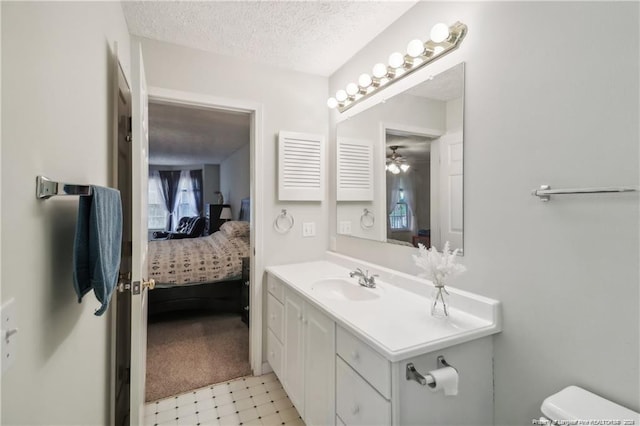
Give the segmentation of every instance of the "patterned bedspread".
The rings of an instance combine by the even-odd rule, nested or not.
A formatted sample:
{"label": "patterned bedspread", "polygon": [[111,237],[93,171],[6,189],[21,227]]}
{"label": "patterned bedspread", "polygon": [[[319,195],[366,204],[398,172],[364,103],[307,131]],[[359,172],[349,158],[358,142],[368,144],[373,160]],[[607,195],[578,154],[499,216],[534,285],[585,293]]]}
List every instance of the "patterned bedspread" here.
{"label": "patterned bedspread", "polygon": [[170,287],[236,279],[240,279],[242,270],[242,257],[249,257],[250,247],[248,236],[238,237],[229,237],[222,232],[217,232],[206,237],[187,239],[150,241],[148,246],[149,270],[149,277],[154,279],[158,287]]}

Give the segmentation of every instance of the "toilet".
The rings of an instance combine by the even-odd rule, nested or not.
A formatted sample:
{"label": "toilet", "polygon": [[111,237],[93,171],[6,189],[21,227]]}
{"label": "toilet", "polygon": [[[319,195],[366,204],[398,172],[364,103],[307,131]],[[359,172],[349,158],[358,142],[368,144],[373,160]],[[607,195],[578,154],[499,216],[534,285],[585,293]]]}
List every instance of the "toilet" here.
{"label": "toilet", "polygon": [[569,386],[546,398],[541,405],[541,410],[546,418],[540,418],[541,422],[561,425],[566,424],[603,425],[640,425],[640,414],[590,392],[577,386]]}

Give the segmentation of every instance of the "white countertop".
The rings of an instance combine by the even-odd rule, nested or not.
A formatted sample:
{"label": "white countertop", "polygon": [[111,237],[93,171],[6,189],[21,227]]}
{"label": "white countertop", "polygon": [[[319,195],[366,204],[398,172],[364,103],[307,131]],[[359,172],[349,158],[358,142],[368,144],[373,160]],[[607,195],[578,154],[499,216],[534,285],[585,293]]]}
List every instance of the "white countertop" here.
{"label": "white countertop", "polygon": [[[337,324],[352,332],[377,350],[390,361],[395,362],[493,334],[501,332],[500,302],[449,287],[451,295],[450,317],[446,320],[434,318],[430,315],[430,296],[431,285],[428,281],[336,254],[330,254],[326,260],[266,267],[267,271],[283,281],[286,285],[306,298],[311,303],[334,319]],[[349,281],[362,290],[379,294],[378,298],[354,301],[330,299],[312,288],[317,281],[330,278],[338,278]],[[379,274],[376,288],[369,289],[358,285],[357,278],[349,278],[349,272],[357,267]],[[348,268],[344,264],[353,265]]]}

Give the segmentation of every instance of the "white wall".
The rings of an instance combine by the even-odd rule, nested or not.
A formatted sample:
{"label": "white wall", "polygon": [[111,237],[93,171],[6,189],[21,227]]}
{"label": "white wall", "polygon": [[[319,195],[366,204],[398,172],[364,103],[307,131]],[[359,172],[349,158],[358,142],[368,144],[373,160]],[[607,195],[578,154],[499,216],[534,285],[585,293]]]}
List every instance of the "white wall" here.
{"label": "white wall", "polygon": [[[421,2],[380,35],[330,78],[330,92],[336,91],[394,50],[402,49],[414,37],[427,38],[429,29],[438,21],[452,23],[460,19],[470,30],[460,49],[428,67],[424,74],[437,73],[459,62],[466,61],[465,118],[464,262],[469,270],[456,281],[456,286],[503,301],[504,331],[495,338],[495,416],[497,425],[531,424],[531,419],[538,417],[541,400],[565,386],[575,383],[640,412],[639,352],[640,318],[639,295],[639,194],[564,196],[543,204],[529,193],[543,183],[559,188],[639,184],[638,74],[639,43],[637,2],[596,3],[592,2],[499,2],[443,3]],[[337,251],[410,272],[417,272],[410,258],[412,250],[338,236]],[[330,136],[333,143],[335,129],[332,123]]]}
{"label": "white wall", "polygon": [[203,202],[206,209],[206,204],[217,204],[217,197],[216,192],[220,190],[220,165],[206,164],[203,167]]}
{"label": "white wall", "polygon": [[225,198],[225,203],[230,204],[232,209],[232,213],[234,220],[238,220],[239,216],[242,199],[250,196],[250,144],[247,143],[223,161],[220,166],[220,185],[221,191]]}
{"label": "white wall", "polygon": [[[312,133],[326,135],[328,126],[328,116],[326,105],[328,94],[326,78],[269,67],[189,48],[143,38],[141,39],[146,72],[149,86],[258,103],[263,106],[264,152],[263,163],[265,192],[264,221],[260,224],[265,230],[264,263],[268,265],[307,260],[318,258],[328,246],[327,203],[309,202],[277,202],[277,135],[280,130]],[[273,230],[273,221],[282,208],[294,215],[296,224],[289,234],[282,235]],[[301,224],[308,221],[316,222],[318,236],[314,238],[301,238]]]}
{"label": "white wall", "polygon": [[2,376],[2,424],[107,424],[109,414],[110,315],[97,317],[93,314],[99,304],[91,293],[79,305],[72,284],[72,252],[78,200],[76,196],[39,201],[34,196],[35,177],[39,174],[70,182],[110,185],[111,165],[113,71],[112,51],[116,41],[127,74],[129,69],[129,35],[119,3],[2,3],[2,199],[2,301],[16,298],[18,314],[17,358],[13,367]]}

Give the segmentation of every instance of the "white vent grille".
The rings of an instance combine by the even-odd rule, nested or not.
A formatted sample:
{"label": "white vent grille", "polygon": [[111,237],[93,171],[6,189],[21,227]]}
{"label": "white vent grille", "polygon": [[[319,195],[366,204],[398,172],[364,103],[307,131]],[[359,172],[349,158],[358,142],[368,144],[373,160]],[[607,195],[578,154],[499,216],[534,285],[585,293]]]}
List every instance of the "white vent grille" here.
{"label": "white vent grille", "polygon": [[279,137],[279,201],[322,201],[324,197],[325,156],[324,140],[323,136],[288,132],[280,132]]}
{"label": "white vent grille", "polygon": [[338,138],[337,145],[337,201],[371,201],[373,198],[373,147],[372,143],[368,141],[344,138]]}

